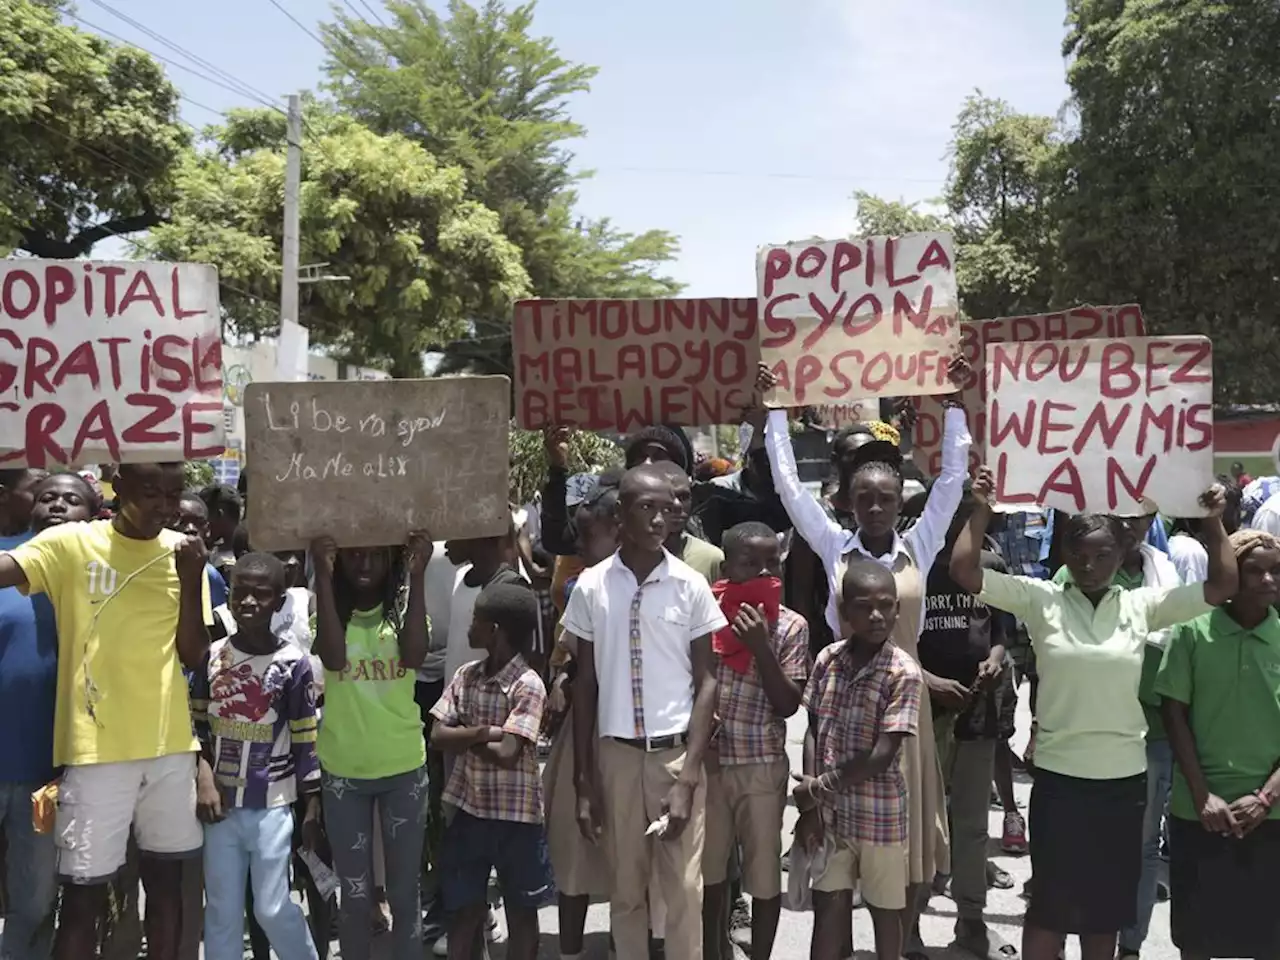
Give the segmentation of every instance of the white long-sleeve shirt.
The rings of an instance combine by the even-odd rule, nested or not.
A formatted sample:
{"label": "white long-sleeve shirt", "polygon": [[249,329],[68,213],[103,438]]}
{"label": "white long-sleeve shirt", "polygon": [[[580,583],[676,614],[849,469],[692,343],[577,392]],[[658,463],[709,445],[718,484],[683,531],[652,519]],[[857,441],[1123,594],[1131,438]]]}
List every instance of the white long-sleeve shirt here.
{"label": "white long-sleeve shirt", "polygon": [[804,538],[821,561],[828,578],[829,592],[826,617],[835,637],[842,635],[836,606],[839,592],[836,576],[842,559],[854,551],[891,569],[897,556],[909,548],[922,577],[926,577],[942,548],[952,520],[963,496],[963,487],[968,465],[968,452],[972,441],[965,412],[961,408],[949,407],[945,413],[939,476],[931,489],[921,515],[914,525],[901,537],[895,534],[891,550],[883,556],[875,556],[865,548],[858,534],[848,531],[833,521],[800,481],[792,447],[785,410],[770,410],[766,433],[766,446],[776,490],[797,533]]}

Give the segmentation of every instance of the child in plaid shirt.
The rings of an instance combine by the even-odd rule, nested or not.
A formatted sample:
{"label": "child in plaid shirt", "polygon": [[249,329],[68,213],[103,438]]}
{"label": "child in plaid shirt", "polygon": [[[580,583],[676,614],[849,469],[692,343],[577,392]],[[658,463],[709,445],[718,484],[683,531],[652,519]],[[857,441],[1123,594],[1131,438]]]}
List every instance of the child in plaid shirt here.
{"label": "child in plaid shirt", "polygon": [[469,960],[479,948],[487,911],[487,888],[490,872],[496,870],[505,905],[510,936],[508,955],[512,960],[535,960],[539,940],[537,909],[554,898],[555,889],[545,837],[542,783],[537,767],[536,746],[547,702],[545,684],[524,658],[536,634],[540,613],[536,596],[524,585],[497,582],[486,587],[477,599],[469,636],[472,647],[485,649],[487,658],[461,667],[431,711],[437,722],[431,732],[432,747],[457,756],[443,795],[444,802],[458,808],[444,835],[440,855],[441,891],[450,920],[448,943],[450,960]]}
{"label": "child in plaid shirt", "polygon": [[708,755],[706,832],[703,859],[704,897],[704,958],[712,960],[722,955],[727,871],[735,840],[742,845],[742,886],[752,898],[751,956],[756,960],[766,960],[771,954],[780,915],[782,834],[789,770],[786,748],[786,719],[798,711],[810,666],[808,625],[804,617],[777,602],[781,592],[782,554],[776,533],[764,523],[748,522],[732,527],[723,538],[725,579],[712,586],[731,625],[716,635],[717,714],[721,725]]}
{"label": "child in plaid shirt", "polygon": [[840,585],[839,612],[847,637],[820,652],[802,699],[809,714],[813,749],[805,751],[806,771],[793,792],[801,817],[796,829],[796,843],[813,852],[822,844],[826,854],[825,870],[813,883],[814,925],[811,953],[812,960],[839,960],[850,916],[852,891],[859,883],[872,917],[878,960],[899,960],[903,945],[908,880],[908,790],[901,770],[901,741],[917,734],[923,682],[919,665],[889,639],[898,617],[899,604],[894,574],[873,560],[851,561]]}

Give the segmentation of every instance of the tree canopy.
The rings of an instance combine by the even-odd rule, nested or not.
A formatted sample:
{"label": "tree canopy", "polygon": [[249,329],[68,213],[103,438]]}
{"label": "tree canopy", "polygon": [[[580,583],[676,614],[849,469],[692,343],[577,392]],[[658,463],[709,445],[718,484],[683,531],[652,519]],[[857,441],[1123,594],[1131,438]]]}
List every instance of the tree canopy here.
{"label": "tree canopy", "polygon": [[178,93],[154,58],[135,48],[118,45],[62,22],[63,4],[28,0],[0,0],[0,143],[5,144],[0,163],[0,248],[17,248],[45,258],[70,258],[88,254],[97,242],[111,236],[145,230],[163,222],[176,195],[173,174],[191,138],[178,119]]}
{"label": "tree canopy", "polygon": [[[306,110],[307,137],[303,156],[300,216],[303,262],[328,262],[327,272],[350,279],[304,285],[301,312],[313,342],[333,348],[340,356],[362,365],[383,365],[396,376],[422,375],[422,354],[463,334],[470,316],[501,310],[530,289],[517,248],[502,234],[497,213],[465,195],[465,174],[399,134],[382,135],[318,103]],[[233,111],[225,125],[205,131],[211,143],[188,158],[175,178],[180,192],[171,223],[155,228],[148,246],[163,257],[217,263],[224,281],[223,302],[237,333],[260,335],[277,328],[286,148],[285,117],[276,110]]]}
{"label": "tree canopy", "polygon": [[[443,17],[424,0],[391,0],[385,26],[339,12],[323,31],[331,53],[328,63],[329,89],[338,104],[376,132],[402,135],[466,172],[466,195],[497,212],[503,233],[519,248],[532,295],[544,297],[662,297],[679,292],[679,285],[658,272],[677,255],[676,238],[659,229],[636,235],[616,230],[607,220],[587,220],[576,213],[572,154],[565,144],[586,132],[568,116],[568,97],[587,91],[597,68],[565,61],[550,38],[533,36],[533,3],[510,7],[497,0],[475,7],[461,0],[451,0]],[[509,308],[473,314],[473,334],[447,345],[442,370],[448,372],[511,373]]]}
{"label": "tree canopy", "polygon": [[1280,340],[1275,336],[1280,298],[1277,265],[1280,255],[1280,67],[1280,6],[1273,2],[1229,3],[1191,0],[1169,3],[1069,0],[1065,53],[1071,58],[1068,74],[1080,130],[1067,146],[1068,177],[1059,215],[1061,227],[1059,297],[1099,302],[1138,301],[1156,332],[1210,334],[1215,344],[1215,385],[1219,398],[1241,402],[1274,401],[1271,372],[1280,361]]}

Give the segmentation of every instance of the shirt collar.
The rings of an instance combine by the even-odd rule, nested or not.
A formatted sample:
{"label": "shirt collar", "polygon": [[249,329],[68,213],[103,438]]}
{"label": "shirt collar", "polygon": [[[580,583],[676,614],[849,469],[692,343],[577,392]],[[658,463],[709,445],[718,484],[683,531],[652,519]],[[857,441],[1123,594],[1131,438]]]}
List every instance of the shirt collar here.
{"label": "shirt collar", "polygon": [[509,692],[528,667],[522,655],[516,654],[495,674],[491,676],[484,674],[482,665],[481,674],[483,682],[497,684],[505,695]]}
{"label": "shirt collar", "polygon": [[1240,636],[1251,636],[1259,641],[1272,646],[1280,647],[1280,617],[1274,608],[1270,610],[1265,620],[1251,628],[1247,628],[1238,623],[1224,608],[1215,608],[1211,615],[1211,629],[1216,634],[1233,637]]}
{"label": "shirt collar", "polygon": [[[886,640],[877,652],[868,662],[858,669],[853,678],[855,681],[862,678],[886,669],[893,656],[892,646],[893,640]],[[846,639],[846,648],[841,652],[843,656],[847,656],[850,644]]]}
{"label": "shirt collar", "polygon": [[[674,556],[663,547],[663,556],[659,563],[649,574],[641,585],[658,582],[670,577],[670,563]],[[636,581],[635,573],[621,560],[620,550],[612,556],[613,563],[609,572],[616,574],[624,574]]]}
{"label": "shirt collar", "polygon": [[890,564],[900,555],[904,555],[911,559],[905,543],[895,531],[891,547],[888,553],[882,556],[876,556],[865,547],[859,532],[854,534],[853,538],[850,544],[850,549],[878,562],[883,563],[887,560]]}

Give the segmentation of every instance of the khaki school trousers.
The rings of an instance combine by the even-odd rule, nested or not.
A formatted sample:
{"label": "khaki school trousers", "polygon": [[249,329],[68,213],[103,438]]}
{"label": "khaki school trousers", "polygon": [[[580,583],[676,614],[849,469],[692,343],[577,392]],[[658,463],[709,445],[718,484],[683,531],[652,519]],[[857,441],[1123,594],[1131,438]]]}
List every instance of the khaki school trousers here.
{"label": "khaki school trousers", "polygon": [[611,922],[617,960],[649,960],[649,929],[648,892],[651,874],[655,879],[666,907],[665,949],[668,960],[702,960],[702,852],[705,835],[705,778],[700,776],[694,795],[690,820],[678,839],[661,840],[644,836],[650,824],[662,815],[662,804],[685,763],[685,747],[651,752],[607,737],[598,740],[606,850],[613,879]]}

